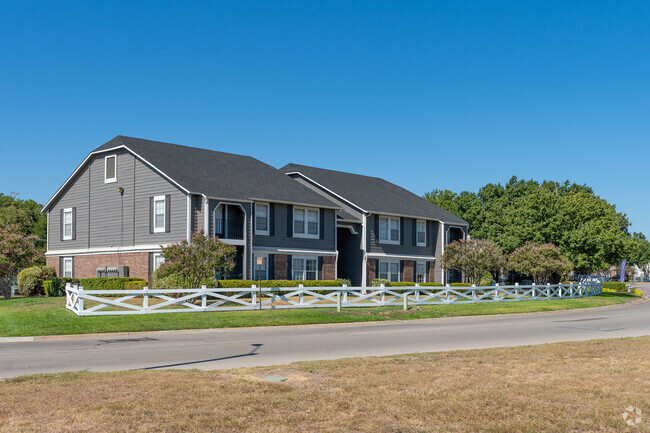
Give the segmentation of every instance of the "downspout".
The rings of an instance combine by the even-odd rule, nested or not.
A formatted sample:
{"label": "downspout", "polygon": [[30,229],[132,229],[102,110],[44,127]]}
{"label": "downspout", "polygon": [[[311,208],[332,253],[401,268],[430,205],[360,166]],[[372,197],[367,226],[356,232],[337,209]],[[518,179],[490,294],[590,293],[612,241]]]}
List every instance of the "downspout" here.
{"label": "downspout", "polygon": [[209,230],[209,218],[210,214],[209,209],[209,203],[208,199],[206,195],[202,195],[204,203],[204,233],[208,238],[210,237]]}
{"label": "downspout", "polygon": [[442,241],[441,254],[440,258],[441,258],[440,262],[442,277],[442,282],[443,286],[446,285],[446,271],[442,266],[442,255],[444,255],[446,238],[445,226],[444,222],[441,221],[441,233]]}
{"label": "downspout", "polygon": [[362,272],[362,282],[361,287],[367,287],[367,257],[368,259],[367,250],[367,216],[365,212],[362,215],[362,249],[363,253]]}

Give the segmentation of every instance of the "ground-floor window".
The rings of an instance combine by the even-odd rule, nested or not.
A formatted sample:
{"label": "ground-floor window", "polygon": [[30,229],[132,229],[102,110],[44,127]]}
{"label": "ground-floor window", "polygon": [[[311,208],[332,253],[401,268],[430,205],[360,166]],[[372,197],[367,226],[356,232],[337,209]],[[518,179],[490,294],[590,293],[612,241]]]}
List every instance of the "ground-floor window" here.
{"label": "ground-floor window", "polygon": [[[260,278],[260,274],[262,280],[268,280],[268,255],[255,255],[253,263],[254,269],[254,280],[259,282]],[[258,258],[262,258],[262,265],[258,265]]]}
{"label": "ground-floor window", "polygon": [[423,283],[427,282],[426,269],[426,263],[424,262],[416,262],[416,269],[415,282],[419,283]]}
{"label": "ground-floor window", "polygon": [[165,261],[163,256],[162,253],[153,253],[153,271],[157,270]]}
{"label": "ground-floor window", "polygon": [[293,257],[292,262],[292,280],[318,280],[318,259],[309,257]]}
{"label": "ground-floor window", "polygon": [[62,271],[61,273],[63,278],[73,278],[73,258],[71,257],[64,257],[62,260]]}
{"label": "ground-floor window", "polygon": [[392,282],[400,282],[400,261],[379,261],[379,278],[388,280]]}

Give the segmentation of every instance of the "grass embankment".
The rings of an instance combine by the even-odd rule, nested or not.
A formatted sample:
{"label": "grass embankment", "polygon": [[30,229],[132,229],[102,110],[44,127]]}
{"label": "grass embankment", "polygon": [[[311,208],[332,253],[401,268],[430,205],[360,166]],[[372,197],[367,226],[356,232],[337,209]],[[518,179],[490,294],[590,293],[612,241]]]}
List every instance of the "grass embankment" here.
{"label": "grass embankment", "polygon": [[[481,350],[296,363],[287,366],[221,371],[147,371],[108,373],[77,373],[29,376],[0,382],[0,431],[121,431],[144,432],[173,431],[203,432],[210,431],[277,432],[348,431],[389,432],[522,432],[539,433],[648,431],[649,404],[650,337]],[[625,425],[622,414],[630,405],[643,410],[643,422],[633,428]],[[283,384],[265,381],[268,374],[289,377]]]}
{"label": "grass embankment", "polygon": [[639,298],[633,295],[614,293],[608,293],[597,296],[572,299],[497,303],[440,305],[412,307],[406,312],[399,307],[348,308],[339,313],[334,308],[249,311],[151,314],[147,315],[80,317],[65,309],[65,298],[18,298],[0,301],[0,336],[24,336],[146,331],[188,329],[313,324],[414,319],[549,311],[602,306],[622,303]]}

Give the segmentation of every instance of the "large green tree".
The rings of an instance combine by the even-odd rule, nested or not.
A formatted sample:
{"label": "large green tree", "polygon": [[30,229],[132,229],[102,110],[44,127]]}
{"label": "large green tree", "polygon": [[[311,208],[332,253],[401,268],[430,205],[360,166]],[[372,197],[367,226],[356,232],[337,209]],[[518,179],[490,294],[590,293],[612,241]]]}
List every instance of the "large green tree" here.
{"label": "large green tree", "polygon": [[0,227],[5,227],[11,225],[16,225],[22,234],[36,236],[36,245],[38,249],[44,251],[46,243],[47,219],[46,215],[40,212],[42,205],[30,199],[26,200],[20,199],[16,193],[12,193],[8,195],[0,193]]}
{"label": "large green tree", "polygon": [[513,176],[506,184],[486,184],[477,193],[465,191],[458,194],[448,190],[435,190],[424,195],[429,201],[461,217],[470,223],[470,232],[472,236],[493,241],[508,254],[529,242],[540,244],[551,243],[559,247],[572,263],[578,273],[587,273],[605,269],[626,259],[632,263],[641,265],[650,261],[646,253],[649,243],[642,235],[636,238],[629,233],[630,222],[624,214],[617,212],[615,206],[597,196],[590,187],[571,183],[567,181],[562,183],[547,181],[540,183],[533,180],[521,180]]}

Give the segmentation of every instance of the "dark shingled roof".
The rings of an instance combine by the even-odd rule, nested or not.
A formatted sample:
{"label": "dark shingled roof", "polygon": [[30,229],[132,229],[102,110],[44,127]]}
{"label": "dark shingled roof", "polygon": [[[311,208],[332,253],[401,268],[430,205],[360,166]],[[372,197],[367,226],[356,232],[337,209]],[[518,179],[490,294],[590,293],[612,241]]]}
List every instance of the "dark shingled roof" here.
{"label": "dark shingled roof", "polygon": [[285,173],[298,172],[366,211],[373,213],[383,213],[434,219],[447,223],[463,225],[469,225],[466,221],[399,186],[380,178],[324,169],[296,164],[289,164],[279,170]]}
{"label": "dark shingled roof", "polygon": [[190,192],[204,194],[211,197],[250,200],[254,199],[302,204],[322,207],[339,208],[339,206],[317,193],[286,176],[272,167],[252,157],[167,143],[122,136],[118,136],[93,151],[98,152],[122,146],[126,147],[144,159]]}

